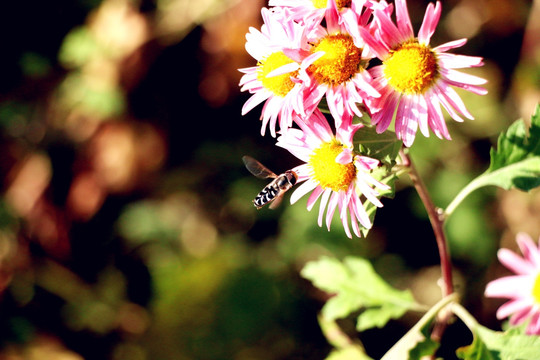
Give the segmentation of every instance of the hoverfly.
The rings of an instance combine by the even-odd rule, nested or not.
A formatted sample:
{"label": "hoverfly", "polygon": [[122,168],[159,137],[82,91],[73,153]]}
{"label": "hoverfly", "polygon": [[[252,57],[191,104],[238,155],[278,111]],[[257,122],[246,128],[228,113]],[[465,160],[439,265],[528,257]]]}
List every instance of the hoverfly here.
{"label": "hoverfly", "polygon": [[249,156],[243,156],[242,159],[247,169],[255,176],[263,179],[270,178],[274,179],[260,191],[253,201],[254,206],[258,209],[270,203],[270,208],[273,209],[279,205],[285,192],[294,186],[299,176],[294,171],[289,170],[279,175],[277,175],[260,163],[260,162]]}

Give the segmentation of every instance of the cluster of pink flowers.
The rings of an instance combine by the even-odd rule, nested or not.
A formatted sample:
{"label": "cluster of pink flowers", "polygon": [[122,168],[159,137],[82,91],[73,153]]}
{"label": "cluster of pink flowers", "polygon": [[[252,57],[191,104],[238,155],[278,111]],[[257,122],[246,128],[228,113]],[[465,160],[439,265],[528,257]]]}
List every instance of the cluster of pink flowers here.
{"label": "cluster of pink flowers", "polygon": [[[440,138],[450,139],[441,106],[457,121],[472,117],[453,88],[457,87],[479,94],[487,92],[480,85],[486,83],[484,79],[462,73],[454,69],[482,66],[482,58],[451,54],[446,52],[466,43],[465,39],[454,41],[432,48],[429,43],[440,18],[441,8],[440,2],[428,6],[418,36],[414,35],[405,0],[395,0],[395,5],[383,1],[367,0],[269,0],[269,8],[262,8],[263,25],[260,30],[251,28],[246,36],[246,49],[257,61],[256,66],[242,69],[241,90],[252,94],[241,110],[243,115],[263,103],[261,118],[261,136],[268,129],[272,137],[277,137],[277,145],[287,149],[306,163],[294,169],[299,175],[298,182],[305,181],[291,197],[293,202],[312,190],[308,203],[309,209],[321,198],[319,225],[327,208],[326,222],[328,227],[337,207],[347,235],[351,236],[348,219],[350,215],[353,232],[359,237],[359,224],[366,228],[371,228],[371,222],[364,208],[362,198],[380,207],[379,191],[389,188],[371,176],[371,172],[379,166],[379,162],[355,152],[353,144],[354,133],[363,125],[356,118],[366,116],[379,134],[386,131],[393,121],[397,137],[407,147],[412,146],[418,127],[424,136],[429,136],[429,129]],[[330,124],[320,110],[323,101],[326,105],[332,118]]]}

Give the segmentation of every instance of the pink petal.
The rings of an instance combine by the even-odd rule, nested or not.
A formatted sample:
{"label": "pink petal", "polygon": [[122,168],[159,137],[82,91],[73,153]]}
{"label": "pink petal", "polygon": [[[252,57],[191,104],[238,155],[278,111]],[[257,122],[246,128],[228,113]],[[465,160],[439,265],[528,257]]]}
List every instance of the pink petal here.
{"label": "pink petal", "polygon": [[321,186],[317,186],[313,191],[309,198],[308,197],[307,207],[308,211],[312,211],[311,210],[315,204],[319,197],[323,192],[323,188]]}
{"label": "pink petal", "polygon": [[458,111],[463,115],[469,119],[473,120],[474,118],[469,112],[466,108],[465,105],[459,95],[451,88],[447,86],[446,86],[445,90],[443,94],[448,101],[451,106]]}
{"label": "pink petal", "polygon": [[353,160],[353,155],[351,149],[345,148],[344,148],[342,152],[338,155],[337,156],[335,160],[337,163],[345,165],[351,163]]}
{"label": "pink petal", "polygon": [[514,299],[516,300],[511,300],[505,303],[497,310],[496,315],[497,319],[503,319],[517,312],[521,312],[525,310],[527,311],[530,310],[530,306],[531,306],[529,302],[523,299]]}
{"label": "pink petal", "polygon": [[516,241],[518,245],[526,260],[530,262],[538,269],[540,269],[540,251],[532,239],[528,234],[524,233],[518,233],[516,237]]}
{"label": "pink petal", "polygon": [[298,179],[297,183],[302,182],[300,181],[305,181],[311,178],[311,171],[310,167],[306,164],[305,164],[294,167],[292,170],[298,175]]}
{"label": "pink petal", "polygon": [[[391,187],[379,181],[374,178],[368,173],[358,172],[358,177],[359,181],[362,181],[375,187],[382,190],[389,190]],[[375,190],[372,191],[376,192]]]}
{"label": "pink petal", "polygon": [[271,96],[266,102],[263,107],[261,114],[262,123],[262,127],[265,128],[269,122],[270,133],[272,137],[276,137],[276,123],[280,110],[283,105],[283,99],[279,97],[275,97]]}
{"label": "pink petal", "polygon": [[329,33],[333,33],[337,32],[341,30],[341,28],[339,24],[339,13],[337,7],[337,5],[335,1],[328,1],[327,6],[328,6],[325,13],[325,17],[327,28]]}
{"label": "pink petal", "polygon": [[365,210],[361,201],[358,197],[354,196],[353,195],[352,201],[354,204],[353,209],[356,217],[359,221],[365,228],[370,229],[372,226],[371,221],[366,211]]}
{"label": "pink petal", "polygon": [[368,184],[364,181],[357,181],[356,185],[356,189],[365,196],[367,200],[368,200],[373,204],[378,207],[382,207],[383,205],[377,197],[375,197],[379,194],[373,189],[367,185]]}
{"label": "pink petal", "polygon": [[295,71],[299,69],[300,67],[299,63],[294,62],[292,63],[286,64],[272,71],[265,76],[268,77],[272,77],[287,74]]}
{"label": "pink petal", "polygon": [[405,146],[410,147],[414,141],[416,132],[418,125],[418,121],[415,117],[411,110],[413,105],[411,99],[406,96],[402,96],[401,100],[398,106],[396,117],[396,132],[401,140]]}
{"label": "pink petal", "polygon": [[258,105],[270,97],[272,95],[268,92],[264,91],[260,91],[251,96],[242,107],[242,116],[249,112],[250,111]]}
{"label": "pink petal", "polygon": [[342,127],[337,128],[336,133],[336,139],[346,146],[352,146],[353,144],[353,139],[354,135],[358,130],[364,126],[361,122],[357,124],[343,124]]}
{"label": "pink petal", "polygon": [[376,40],[372,34],[366,29],[362,27],[359,27],[360,34],[364,41],[368,46],[371,51],[380,59],[385,59],[389,54],[389,50],[385,43],[381,41]]}
{"label": "pink petal", "polygon": [[398,28],[401,34],[408,38],[413,38],[414,34],[412,26],[408,12],[406,0],[395,0],[396,10],[396,15]]}
{"label": "pink petal", "polygon": [[333,216],[340,197],[338,193],[332,191],[331,197],[328,205],[326,219],[326,224],[329,231],[330,229],[331,222]]}
{"label": "pink petal", "polygon": [[348,224],[348,213],[347,211],[348,205],[343,198],[342,198],[339,204],[340,214],[340,218],[342,222],[343,227],[347,236],[348,237],[352,239],[352,235]]}
{"label": "pink petal", "polygon": [[355,156],[355,165],[361,169],[365,171],[367,171],[371,170],[375,168],[379,165],[379,161],[376,159],[365,156]]}
{"label": "pink petal", "polygon": [[540,313],[537,309],[536,311],[533,315],[528,326],[526,330],[527,335],[540,335]]}
{"label": "pink petal", "polygon": [[420,130],[425,137],[429,137],[428,114],[427,104],[425,98],[422,96],[415,96],[415,102],[414,107],[418,113],[418,123]]}
{"label": "pink petal", "polygon": [[301,128],[307,136],[306,141],[309,139],[316,140],[317,142],[314,147],[318,147],[321,141],[326,142],[330,141],[334,138],[332,130],[325,117],[320,110],[316,109],[311,116],[303,121],[297,121],[297,123]]}
{"label": "pink petal", "polygon": [[444,137],[449,140],[451,140],[451,138],[446,125],[445,120],[440,107],[440,103],[437,97],[430,93],[425,95],[427,100],[428,110],[428,119],[429,125],[432,131],[440,138]]}
{"label": "pink petal", "polygon": [[295,203],[301,198],[309,192],[315,189],[318,185],[314,181],[310,180],[308,180],[301,185],[295,190],[291,196],[290,200],[291,204]]}
{"label": "pink petal", "polygon": [[445,83],[441,81],[438,86],[433,89],[433,93],[437,95],[438,100],[442,105],[445,109],[455,121],[462,122],[464,121],[456,111],[453,105],[453,103],[448,97],[447,93],[456,93]]}
{"label": "pink petal", "polygon": [[[357,22],[355,14],[351,11],[345,11],[341,17],[343,21],[344,26],[352,37],[354,42],[355,46],[359,48],[363,48],[364,46],[363,40],[361,34],[360,36],[360,31],[361,27]],[[335,4],[335,1],[332,2]]]}
{"label": "pink petal", "polygon": [[378,22],[380,27],[381,33],[385,36],[384,42],[389,44],[391,46],[400,43],[403,39],[402,35],[400,31],[394,24],[387,14],[382,11],[378,9],[375,12],[375,18]]}
{"label": "pink petal", "polygon": [[[360,238],[361,236],[359,227],[358,222],[355,215],[354,216],[354,211],[355,210],[351,209],[348,211],[350,212],[351,220],[351,225],[353,229],[354,234],[358,237]],[[351,206],[350,204],[349,206]]]}
{"label": "pink petal", "polygon": [[340,127],[343,119],[344,109],[341,94],[337,93],[332,87],[329,87],[326,93],[327,104],[336,124],[336,127]]}
{"label": "pink petal", "polygon": [[533,264],[527,261],[512,251],[504,248],[498,251],[497,255],[499,260],[503,265],[517,274],[522,275],[530,274],[535,272],[535,268]]}
{"label": "pink petal", "polygon": [[326,54],[325,53],[324,51],[318,51],[305,58],[302,63],[302,69],[306,69],[311,65],[317,60]]}
{"label": "pink petal", "polygon": [[529,304],[529,306],[517,311],[510,318],[510,322],[509,320],[510,325],[514,326],[518,325],[522,323],[528,318],[532,315],[533,315],[535,311],[533,307]]}
{"label": "pink petal", "polygon": [[457,48],[463,46],[467,41],[466,37],[462,39],[456,40],[437,46],[432,50],[436,52],[439,53],[445,52],[451,49]]}
{"label": "pink petal", "polygon": [[421,28],[418,34],[418,39],[420,43],[425,44],[429,44],[431,38],[438,24],[440,18],[441,12],[441,5],[438,0],[435,6],[431,3],[427,7]]}
{"label": "pink petal", "polygon": [[484,88],[479,86],[471,85],[460,83],[455,83],[452,81],[447,81],[450,85],[454,86],[473,93],[477,95],[486,95],[488,92],[488,90]]}
{"label": "pink petal", "polygon": [[377,133],[381,133],[385,131],[389,126],[394,118],[394,114],[398,105],[400,97],[396,92],[389,90],[387,98],[384,101],[384,106],[383,110],[375,114],[372,118],[372,122],[377,125],[376,129]]}
{"label": "pink petal", "polygon": [[332,193],[332,189],[328,189],[324,191],[322,196],[321,198],[319,211],[318,220],[318,224],[321,228],[322,227],[322,223],[324,211],[328,203],[329,198]]}
{"label": "pink petal", "polygon": [[360,91],[361,90],[367,96],[375,98],[378,98],[382,95],[372,86],[373,79],[370,72],[366,71],[363,71],[353,78],[353,81]]}
{"label": "pink petal", "polygon": [[506,298],[513,298],[529,296],[532,288],[532,280],[530,276],[518,275],[513,275],[500,278],[492,281],[487,284],[485,291],[485,296],[489,297]]}
{"label": "pink petal", "polygon": [[460,55],[448,53],[437,53],[438,62],[441,68],[446,69],[457,69],[462,68],[477,67],[483,65],[483,58],[481,57],[468,56],[464,55]]}

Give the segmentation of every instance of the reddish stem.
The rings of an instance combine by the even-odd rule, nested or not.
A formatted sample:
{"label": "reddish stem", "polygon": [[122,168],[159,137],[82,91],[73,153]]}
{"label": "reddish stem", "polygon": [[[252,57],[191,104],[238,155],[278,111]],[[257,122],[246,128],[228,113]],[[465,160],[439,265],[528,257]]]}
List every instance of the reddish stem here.
{"label": "reddish stem", "polygon": [[[443,284],[442,287],[443,296],[447,296],[453,293],[452,266],[448,249],[446,238],[443,227],[444,223],[444,212],[435,206],[424,183],[418,173],[408,154],[401,149],[400,154],[404,164],[409,168],[409,176],[428,214],[429,219],[433,229],[437,244],[440,257],[441,268]],[[450,313],[443,312],[439,318],[439,320],[433,331],[431,336],[433,340],[439,341],[450,317]]]}

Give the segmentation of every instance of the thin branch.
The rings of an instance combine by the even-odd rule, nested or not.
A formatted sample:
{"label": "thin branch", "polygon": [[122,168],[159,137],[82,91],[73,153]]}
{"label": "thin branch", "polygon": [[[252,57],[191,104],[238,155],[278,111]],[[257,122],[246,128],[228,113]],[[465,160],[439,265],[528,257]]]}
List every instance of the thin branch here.
{"label": "thin branch", "polygon": [[452,266],[450,260],[446,238],[443,227],[444,221],[444,214],[442,210],[435,206],[424,183],[418,173],[408,154],[401,150],[400,153],[404,163],[410,169],[409,176],[428,214],[429,219],[433,229],[437,244],[440,256],[443,284],[443,296],[447,296],[453,293]]}
{"label": "thin branch", "polygon": [[[440,257],[441,268],[443,284],[442,287],[443,296],[448,296],[454,292],[452,274],[452,265],[450,259],[446,237],[443,226],[445,218],[444,213],[441,209],[435,206],[427,189],[416,169],[408,154],[403,149],[399,151],[403,164],[409,168],[409,176],[428,214],[429,219],[433,229],[437,244]],[[432,333],[432,339],[439,342],[441,338],[451,314],[450,312],[446,311],[442,312]]]}

